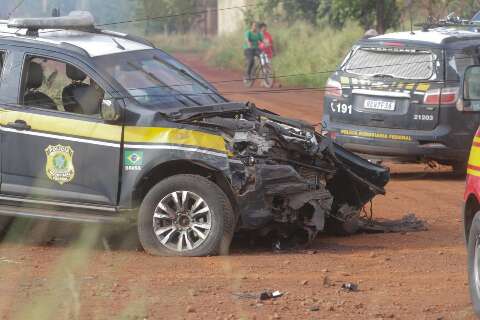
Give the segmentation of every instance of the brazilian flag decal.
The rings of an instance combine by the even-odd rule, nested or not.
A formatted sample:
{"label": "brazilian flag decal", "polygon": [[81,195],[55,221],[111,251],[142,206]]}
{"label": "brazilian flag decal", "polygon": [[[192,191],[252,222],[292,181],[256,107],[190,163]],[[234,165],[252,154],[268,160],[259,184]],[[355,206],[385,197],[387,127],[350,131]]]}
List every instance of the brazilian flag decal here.
{"label": "brazilian flag decal", "polygon": [[143,166],[143,156],[144,156],[142,151],[125,151],[124,164],[125,166],[130,167],[139,167]]}

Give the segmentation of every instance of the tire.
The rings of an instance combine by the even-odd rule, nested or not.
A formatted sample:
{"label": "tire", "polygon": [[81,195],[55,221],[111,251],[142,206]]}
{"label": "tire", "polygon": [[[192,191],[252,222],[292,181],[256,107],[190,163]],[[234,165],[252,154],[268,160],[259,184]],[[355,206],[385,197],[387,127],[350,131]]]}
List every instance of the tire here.
{"label": "tire", "polygon": [[252,88],[254,84],[255,80],[251,78],[249,79],[244,79],[244,86],[247,88]]}
{"label": "tire", "polygon": [[176,175],[161,181],[152,188],[145,197],[139,210],[138,229],[139,239],[145,251],[153,255],[164,256],[200,256],[227,255],[235,226],[235,216],[230,201],[224,192],[213,182],[201,176],[193,175]]}
{"label": "tire", "polygon": [[261,70],[257,60],[252,70],[252,74],[251,74],[249,79],[244,79],[244,84],[246,88],[251,88],[254,86],[255,82],[259,77],[260,72]]}
{"label": "tire", "polygon": [[468,255],[468,268],[469,286],[471,299],[473,306],[476,315],[480,317],[480,211],[476,213],[471,225],[469,234],[467,247]]}
{"label": "tire", "polygon": [[270,64],[267,64],[262,67],[262,74],[263,82],[263,86],[267,88],[272,88],[274,85],[274,76],[273,71]]}
{"label": "tire", "polygon": [[10,225],[14,218],[13,217],[5,216],[0,216],[0,240],[5,236],[7,232]]}
{"label": "tire", "polygon": [[342,221],[332,218],[327,218],[325,229],[327,233],[332,235],[339,236],[349,236],[358,233],[359,229],[359,221],[357,216],[353,217],[353,218],[346,221]]}

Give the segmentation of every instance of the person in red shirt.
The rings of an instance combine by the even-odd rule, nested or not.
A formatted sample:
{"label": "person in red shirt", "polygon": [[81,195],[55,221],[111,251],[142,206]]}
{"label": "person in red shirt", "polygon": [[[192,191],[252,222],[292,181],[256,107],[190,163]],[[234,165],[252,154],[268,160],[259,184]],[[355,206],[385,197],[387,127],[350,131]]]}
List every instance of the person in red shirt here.
{"label": "person in red shirt", "polygon": [[267,24],[263,23],[261,23],[259,27],[260,27],[260,31],[263,35],[263,41],[260,45],[260,49],[264,52],[266,53],[270,60],[271,58],[272,60],[274,53],[274,44],[272,35],[268,32],[268,28]]}

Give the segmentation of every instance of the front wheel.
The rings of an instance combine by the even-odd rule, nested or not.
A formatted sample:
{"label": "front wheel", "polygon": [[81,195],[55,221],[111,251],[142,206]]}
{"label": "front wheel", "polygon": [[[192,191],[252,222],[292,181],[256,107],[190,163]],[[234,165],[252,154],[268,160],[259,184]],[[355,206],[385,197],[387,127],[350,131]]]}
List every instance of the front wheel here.
{"label": "front wheel", "polygon": [[201,176],[191,175],[176,175],[161,181],[150,190],[144,199],[140,208],[138,225],[139,239],[144,249],[150,254],[164,256],[205,256],[221,254],[228,254],[228,250],[234,231],[235,216],[229,199],[219,187],[211,181]]}
{"label": "front wheel", "polygon": [[268,88],[272,88],[274,85],[274,75],[273,70],[270,64],[266,64],[262,66],[262,72],[263,86]]}
{"label": "front wheel", "polygon": [[468,268],[469,282],[470,294],[474,309],[477,316],[480,316],[480,211],[476,213],[476,214],[472,222],[470,229],[467,248],[468,250]]}
{"label": "front wheel", "polygon": [[258,76],[259,71],[257,65],[255,65],[249,77],[244,79],[244,86],[247,88],[251,88],[253,87],[256,80]]}

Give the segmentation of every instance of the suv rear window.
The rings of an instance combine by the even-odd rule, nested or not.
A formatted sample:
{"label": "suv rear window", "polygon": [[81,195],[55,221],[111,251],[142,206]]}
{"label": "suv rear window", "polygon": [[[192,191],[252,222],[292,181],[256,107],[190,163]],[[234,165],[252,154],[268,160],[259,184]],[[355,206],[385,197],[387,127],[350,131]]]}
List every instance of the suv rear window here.
{"label": "suv rear window", "polygon": [[358,75],[369,76],[388,76],[401,79],[422,80],[432,79],[435,75],[435,65],[436,55],[430,51],[410,49],[405,50],[399,49],[375,48],[358,48],[352,55],[345,65],[344,71]]}

